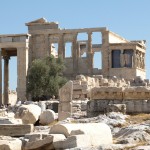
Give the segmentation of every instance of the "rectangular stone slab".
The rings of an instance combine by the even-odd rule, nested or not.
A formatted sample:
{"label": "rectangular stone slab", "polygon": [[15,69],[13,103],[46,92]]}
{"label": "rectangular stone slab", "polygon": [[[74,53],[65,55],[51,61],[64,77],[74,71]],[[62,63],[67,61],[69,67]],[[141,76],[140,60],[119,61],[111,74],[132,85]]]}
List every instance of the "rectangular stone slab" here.
{"label": "rectangular stone slab", "polygon": [[0,125],[0,135],[7,136],[23,136],[28,133],[33,132],[34,128],[33,124],[23,125],[18,125],[10,124],[12,125],[8,124],[2,124],[4,125]]}

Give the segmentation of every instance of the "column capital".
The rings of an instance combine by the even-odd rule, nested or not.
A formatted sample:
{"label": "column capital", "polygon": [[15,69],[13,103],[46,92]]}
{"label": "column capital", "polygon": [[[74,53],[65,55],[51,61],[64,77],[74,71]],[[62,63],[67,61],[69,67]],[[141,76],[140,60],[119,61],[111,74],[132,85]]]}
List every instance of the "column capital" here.
{"label": "column capital", "polygon": [[88,35],[92,35],[94,33],[92,31],[88,31],[87,33]]}
{"label": "column capital", "polygon": [[124,52],[124,50],[122,49],[120,49],[122,55]]}
{"label": "column capital", "polygon": [[5,60],[9,60],[10,58],[10,56],[6,55],[4,55],[3,58]]}
{"label": "column capital", "polygon": [[72,42],[77,42],[77,34],[73,34],[72,37]]}
{"label": "column capital", "polygon": [[73,37],[77,37],[78,33],[73,33]]}

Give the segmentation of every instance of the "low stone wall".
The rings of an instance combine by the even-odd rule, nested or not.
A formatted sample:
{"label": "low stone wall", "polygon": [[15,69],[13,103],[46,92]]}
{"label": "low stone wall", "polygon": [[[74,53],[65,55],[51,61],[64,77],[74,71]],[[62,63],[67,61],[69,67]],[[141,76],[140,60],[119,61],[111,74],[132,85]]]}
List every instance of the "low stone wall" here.
{"label": "low stone wall", "polygon": [[[113,110],[122,112],[123,113],[127,112],[128,113],[149,113],[150,111],[150,81],[145,79],[143,79],[139,76],[134,79],[130,80],[118,79],[118,78],[114,76],[114,77],[108,79],[103,77],[102,75],[90,77],[82,75],[78,75],[77,77],[76,75],[76,80],[70,81],[64,86],[60,89],[60,95],[59,93],[60,99],[59,110],[58,115],[59,113],[59,118],[63,119],[67,117],[71,116],[72,113],[76,113],[78,110],[85,111],[87,110],[87,115],[90,116],[95,116],[101,113],[105,113],[109,111],[113,111]],[[85,108],[86,104],[85,102],[83,105],[84,109],[81,109],[82,105],[82,103],[77,101],[83,101],[88,102],[86,101],[90,100],[87,105],[87,109]],[[71,86],[66,86],[66,85],[70,85]],[[70,82],[71,84],[68,83]],[[118,104],[116,105],[113,104]]]}
{"label": "low stone wall", "polygon": [[120,100],[124,100],[126,99],[131,100],[135,99],[133,100],[141,100],[139,99],[143,100],[148,99],[150,98],[150,87],[138,86],[136,87],[95,87],[91,89],[91,99],[94,100],[100,100],[98,99],[109,100],[113,99]]}
{"label": "low stone wall", "polygon": [[87,116],[89,117],[93,117],[98,115],[102,113],[106,113],[108,105],[111,104],[125,104],[126,106],[126,112],[129,113],[150,113],[150,100],[90,100],[92,101],[88,101],[87,106]]}

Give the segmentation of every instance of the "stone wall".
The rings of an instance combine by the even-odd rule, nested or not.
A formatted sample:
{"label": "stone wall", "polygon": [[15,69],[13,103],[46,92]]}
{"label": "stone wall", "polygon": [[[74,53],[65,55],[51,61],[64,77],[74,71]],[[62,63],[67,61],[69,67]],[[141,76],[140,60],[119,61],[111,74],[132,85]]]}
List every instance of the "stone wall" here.
{"label": "stone wall", "polygon": [[133,99],[127,100],[120,100],[112,99],[114,100],[109,99],[111,100],[105,99],[107,100],[92,100],[87,103],[87,116],[89,117],[93,117],[98,115],[102,113],[106,113],[107,111],[107,107],[108,109],[109,104],[125,104],[126,106],[126,112],[129,113],[150,113],[150,100],[140,100],[142,99],[134,100]]}
{"label": "stone wall", "polygon": [[[150,111],[150,81],[145,79],[143,79],[139,76],[134,79],[130,80],[119,79],[115,76],[109,79],[105,78],[101,75],[90,77],[82,75],[78,75],[77,77],[76,75],[76,80],[73,80],[72,85],[73,83],[72,100],[67,102],[69,105],[71,101],[72,102],[73,112],[78,109],[82,104],[85,100],[84,107],[83,111],[87,110],[87,115],[90,116],[95,116],[101,113],[105,113],[108,107],[112,104],[118,104],[126,107],[126,112],[129,113],[149,113]],[[87,109],[85,109],[85,106],[87,102]],[[62,95],[66,95],[63,92]]]}
{"label": "stone wall", "polygon": [[[41,18],[27,23],[28,29],[29,34],[0,35],[1,60],[3,56],[5,61],[4,65],[5,71],[4,80],[6,80],[4,86],[4,103],[7,104],[8,102],[8,87],[9,89],[8,80],[9,80],[8,76],[9,56],[17,56],[17,91],[19,100],[26,100],[26,83],[27,71],[31,64],[33,60],[38,59],[44,58],[52,54],[56,57],[62,57],[66,65],[66,69],[63,74],[69,79],[73,80],[75,76],[81,74],[86,75],[91,77],[94,75],[102,75],[107,78],[112,78],[110,77],[116,76],[119,78],[130,79],[134,78],[138,75],[144,78],[146,77],[145,68],[145,55],[146,51],[145,40],[137,41],[130,41],[125,39],[117,34],[110,31],[105,27],[92,28],[72,29],[63,29],[59,28],[59,24],[56,22],[48,22],[45,18]],[[76,89],[75,95],[80,98],[88,97],[88,90],[93,87],[88,83],[81,82],[77,84],[81,87]],[[95,60],[96,61],[102,61],[102,69],[94,68],[94,57],[95,53],[100,51],[103,60]],[[99,33],[100,37],[99,43],[95,44],[93,40],[94,33]],[[67,42],[71,44],[70,48],[71,56],[66,56],[67,46],[66,47]],[[80,34],[84,34],[88,37],[80,42],[79,38]],[[120,66],[113,66],[113,62],[117,56],[117,62]],[[2,89],[0,84],[0,104],[2,104],[2,99],[1,97]],[[119,55],[115,55],[113,59],[113,51],[119,51]],[[108,80],[108,83],[106,83],[106,79],[104,79],[105,84],[113,84],[112,80]],[[124,53],[131,50],[132,54]],[[2,79],[1,73],[0,74],[0,82]],[[0,71],[1,72],[1,66],[0,64]]]}
{"label": "stone wall", "polygon": [[94,87],[100,86],[99,85],[99,80],[96,78],[88,77],[87,75],[87,77],[82,75],[78,75],[77,77],[76,75],[76,80],[73,80],[73,99],[76,100],[82,100],[88,98],[89,100],[91,96],[90,93],[91,89]]}
{"label": "stone wall", "polygon": [[[30,42],[30,50],[29,57],[30,55],[29,65],[31,64],[32,60],[45,57],[53,54],[52,49],[52,45],[58,44],[58,47],[54,47],[58,50],[56,56],[62,57],[66,63],[66,69],[63,74],[70,79],[74,79],[75,76],[81,74],[90,76],[94,75],[101,74],[106,77],[111,77],[113,76],[122,77],[126,79],[130,79],[135,77],[139,74],[145,78],[145,68],[144,66],[141,71],[137,71],[138,67],[136,60],[137,53],[140,59],[145,59],[145,41],[130,41],[110,31],[106,27],[94,28],[72,29],[63,29],[59,28],[59,24],[54,22],[48,22],[45,18],[40,18],[40,19],[27,23],[28,29],[31,35]],[[121,66],[121,68],[113,68],[112,65],[112,50],[119,50],[121,53],[120,57],[122,61],[125,50],[133,50],[132,64],[134,64],[130,67],[125,67]],[[97,71],[94,67],[94,54],[95,56],[96,52],[101,52],[102,56],[102,69]],[[99,33],[101,39],[98,44],[94,44],[93,37],[94,33]],[[70,51],[71,51],[71,55],[69,58],[65,56],[66,52],[66,45],[68,42],[71,44]],[[87,35],[87,38],[81,41],[77,39],[80,33]],[[128,76],[124,73],[128,70]],[[83,56],[83,53],[87,55]],[[117,72],[116,69],[120,69]],[[95,60],[96,62],[100,60]]]}

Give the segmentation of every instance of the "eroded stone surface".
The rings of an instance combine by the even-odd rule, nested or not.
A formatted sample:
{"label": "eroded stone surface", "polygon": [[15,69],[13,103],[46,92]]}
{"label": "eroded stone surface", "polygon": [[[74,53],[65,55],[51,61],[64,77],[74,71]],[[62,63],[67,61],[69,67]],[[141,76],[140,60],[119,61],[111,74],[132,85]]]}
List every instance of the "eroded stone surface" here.
{"label": "eroded stone surface", "polygon": [[41,113],[41,108],[39,106],[32,104],[28,104],[30,105],[21,105],[18,109],[15,115],[16,119],[17,118],[23,119],[22,120],[24,124],[33,124],[38,120]]}
{"label": "eroded stone surface", "polygon": [[31,124],[26,125],[22,125],[8,124],[10,125],[7,124],[3,125],[5,124],[1,125],[0,126],[0,135],[9,136],[23,136],[28,133],[33,132],[34,128],[35,127]]}
{"label": "eroded stone surface", "polygon": [[63,120],[70,116],[72,112],[72,104],[71,100],[72,102],[73,87],[73,83],[74,82],[70,81],[68,82],[59,90],[59,94],[60,100],[58,112],[58,118],[59,120]]}
{"label": "eroded stone surface", "polygon": [[4,118],[0,118],[0,124],[22,124],[22,120],[20,119],[11,118],[3,117]]}
{"label": "eroded stone surface", "polygon": [[93,142],[91,143],[96,145],[97,140],[98,140],[100,144],[111,144],[112,142],[112,137],[110,128],[106,124],[100,123],[86,123],[84,124],[79,123],[75,124],[62,124],[54,125],[50,130],[50,134],[63,134],[67,137],[74,135],[89,135],[92,141]]}
{"label": "eroded stone surface", "polygon": [[36,140],[38,139],[34,140],[36,141],[31,141],[30,143],[30,141],[26,143],[24,149],[27,150],[42,149],[43,148],[44,150],[44,147],[47,147],[52,144],[53,140],[53,136],[49,136],[51,135],[44,137],[41,139]]}
{"label": "eroded stone surface", "polygon": [[14,138],[7,136],[0,136],[0,150],[22,150],[22,141],[16,138]]}
{"label": "eroded stone surface", "polygon": [[51,110],[46,110],[42,112],[39,119],[40,120],[40,124],[45,125],[47,125],[51,123],[55,120],[56,116],[55,112]]}

